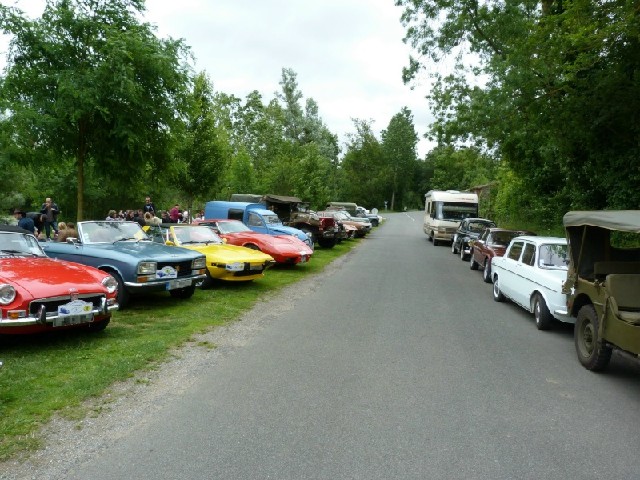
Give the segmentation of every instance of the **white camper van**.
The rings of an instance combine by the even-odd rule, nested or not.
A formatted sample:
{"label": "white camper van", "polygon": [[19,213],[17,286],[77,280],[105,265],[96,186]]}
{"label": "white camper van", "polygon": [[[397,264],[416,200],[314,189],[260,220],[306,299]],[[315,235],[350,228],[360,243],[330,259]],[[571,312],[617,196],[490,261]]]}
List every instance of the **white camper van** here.
{"label": "white camper van", "polygon": [[451,190],[444,191],[432,190],[425,194],[425,210],[423,228],[424,233],[429,237],[429,241],[436,245],[440,242],[451,242],[454,234],[460,222],[466,218],[478,216],[478,196],[474,193]]}

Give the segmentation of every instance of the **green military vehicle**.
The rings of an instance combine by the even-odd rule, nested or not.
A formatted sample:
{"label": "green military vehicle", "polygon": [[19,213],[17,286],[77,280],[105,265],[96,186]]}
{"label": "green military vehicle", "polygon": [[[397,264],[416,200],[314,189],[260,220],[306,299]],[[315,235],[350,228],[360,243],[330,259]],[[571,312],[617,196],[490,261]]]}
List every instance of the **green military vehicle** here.
{"label": "green military vehicle", "polygon": [[586,368],[593,371],[603,370],[608,364],[614,349],[625,352],[636,358],[640,357],[640,211],[625,210],[621,211],[574,211],[566,213],[563,220],[569,245],[570,257],[567,280],[562,289],[568,296],[568,307],[570,314],[576,318],[574,341],[579,361]]}

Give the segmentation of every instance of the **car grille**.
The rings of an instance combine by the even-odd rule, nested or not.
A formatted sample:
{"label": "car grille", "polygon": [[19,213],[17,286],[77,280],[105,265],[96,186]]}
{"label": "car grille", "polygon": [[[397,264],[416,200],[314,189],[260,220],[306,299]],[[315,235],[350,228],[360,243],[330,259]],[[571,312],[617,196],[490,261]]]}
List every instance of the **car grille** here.
{"label": "car grille", "polygon": [[[71,301],[71,296],[54,297],[45,299],[36,299],[31,302],[29,308],[29,312],[32,316],[38,314],[40,307],[44,304],[47,314],[57,314],[59,306],[67,304]],[[78,294],[77,299],[87,302],[93,303],[94,308],[100,308],[102,304],[102,299],[106,296],[102,294]],[[74,294],[74,300],[76,297]]]}
{"label": "car grille", "polygon": [[160,270],[165,267],[168,266],[172,267],[177,270],[178,274],[178,278],[192,276],[192,262],[190,259],[189,261],[177,262],[159,262],[156,269]]}

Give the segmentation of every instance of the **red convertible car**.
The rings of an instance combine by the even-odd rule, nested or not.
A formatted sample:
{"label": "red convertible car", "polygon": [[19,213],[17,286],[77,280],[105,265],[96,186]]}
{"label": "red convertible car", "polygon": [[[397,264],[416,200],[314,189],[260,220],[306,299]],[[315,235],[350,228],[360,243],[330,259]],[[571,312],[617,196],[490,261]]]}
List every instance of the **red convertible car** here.
{"label": "red convertible car", "polygon": [[277,263],[284,264],[295,264],[308,262],[314,251],[306,244],[293,235],[271,235],[254,232],[238,220],[224,219],[207,219],[205,220],[197,220],[193,223],[210,226],[216,233],[230,244],[259,250],[271,256]]}
{"label": "red convertible car", "polygon": [[110,322],[112,311],[117,310],[117,282],[111,275],[89,266],[48,258],[43,251],[36,237],[28,232],[17,227],[4,226],[0,228],[0,334],[27,334],[75,328],[83,328],[95,331],[103,330]]}

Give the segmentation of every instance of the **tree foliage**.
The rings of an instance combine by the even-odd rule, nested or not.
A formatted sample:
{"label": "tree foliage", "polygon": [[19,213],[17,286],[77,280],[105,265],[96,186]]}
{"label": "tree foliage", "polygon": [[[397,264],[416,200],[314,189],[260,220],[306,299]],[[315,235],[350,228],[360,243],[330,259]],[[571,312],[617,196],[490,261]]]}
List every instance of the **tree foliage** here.
{"label": "tree foliage", "polygon": [[523,195],[530,201],[528,211],[541,218],[552,215],[556,221],[568,208],[637,208],[640,198],[637,186],[640,174],[640,70],[640,10],[636,1],[614,0],[604,2],[549,0],[538,1],[462,0],[397,0],[396,4],[404,7],[403,21],[407,29],[406,39],[419,55],[410,60],[404,72],[407,82],[445,57],[465,53],[478,60],[474,70],[459,62],[456,70],[449,75],[435,75],[436,87],[430,97],[437,119],[432,132],[433,138],[445,145],[474,143],[498,157],[512,173],[501,177],[512,200]]}
{"label": "tree foliage", "polygon": [[412,113],[407,107],[403,107],[399,113],[393,116],[386,130],[381,132],[383,154],[387,165],[386,174],[390,181],[391,193],[390,208],[394,211],[396,204],[396,197],[403,206],[413,202],[411,192],[412,180],[416,174],[416,163],[417,159],[416,148],[418,137],[414,126]]}
{"label": "tree foliage", "polygon": [[[184,60],[187,50],[182,41],[157,39],[151,25],[139,21],[137,15],[144,11],[144,1],[137,0],[48,0],[42,18],[28,20],[20,10],[0,5],[0,29],[12,35],[8,64],[0,88],[1,107],[11,112],[10,120],[2,124],[34,162],[44,158],[40,152],[45,151],[53,153],[57,160],[73,159],[76,171],[77,203],[77,218],[84,216],[85,170],[93,163],[93,175],[102,173],[106,184],[112,188],[116,187],[108,178],[117,176],[118,189],[126,190],[133,184],[139,187],[139,180],[150,180],[156,170],[170,168],[171,131],[183,107],[183,100],[189,80],[188,69]],[[124,163],[137,174],[119,175]]]}
{"label": "tree foliage", "polygon": [[185,198],[188,209],[192,206],[196,198],[206,198],[222,188],[221,178],[229,163],[231,155],[227,133],[223,125],[218,125],[214,114],[213,93],[213,87],[205,73],[200,72],[194,79],[192,91],[187,95],[183,129],[178,132],[174,179],[174,183]]}

